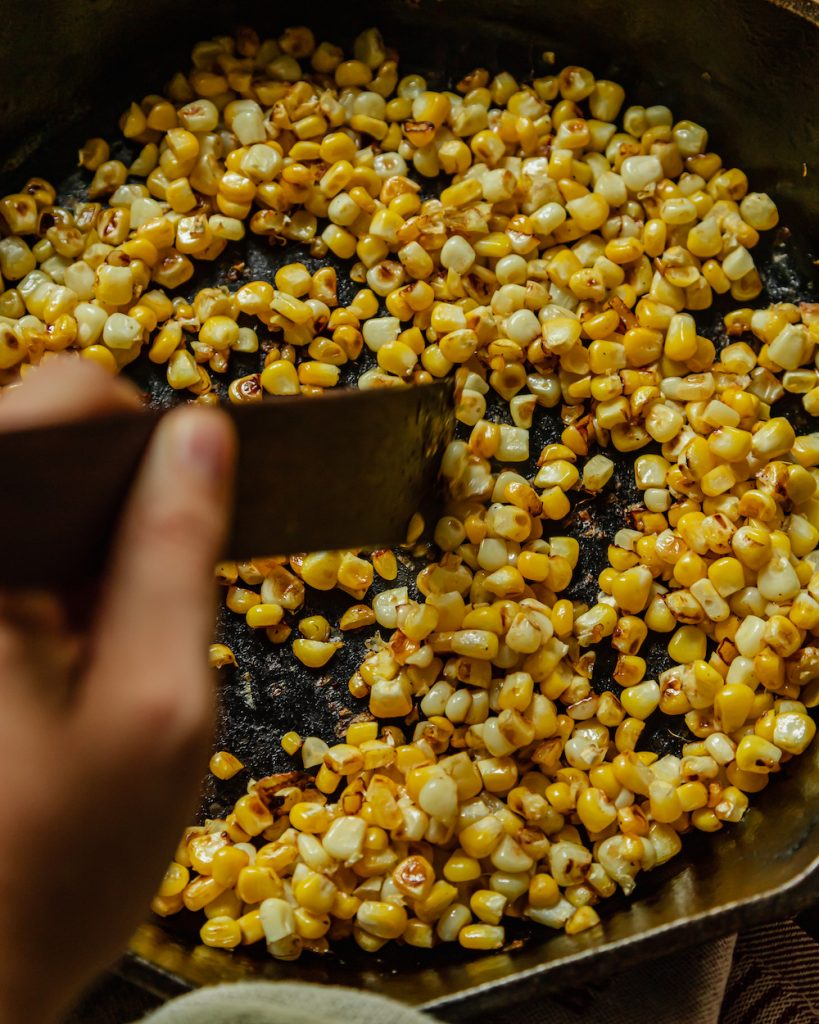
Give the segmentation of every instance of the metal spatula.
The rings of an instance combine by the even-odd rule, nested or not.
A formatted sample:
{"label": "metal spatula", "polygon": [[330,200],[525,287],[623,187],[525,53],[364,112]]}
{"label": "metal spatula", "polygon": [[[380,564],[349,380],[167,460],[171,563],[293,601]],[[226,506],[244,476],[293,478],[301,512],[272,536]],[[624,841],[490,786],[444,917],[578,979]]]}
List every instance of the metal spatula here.
{"label": "metal spatula", "polygon": [[[452,384],[440,381],[426,386],[366,391],[345,390],[313,398],[280,398],[228,409],[236,423],[239,445],[233,520],[225,555],[235,558],[357,546],[387,546],[403,542],[412,513],[434,498],[441,454],[454,429]],[[91,578],[103,565],[121,507],[161,411],[147,410],[79,422],[0,434],[0,519],[7,542],[0,557],[0,585],[60,585]]]}

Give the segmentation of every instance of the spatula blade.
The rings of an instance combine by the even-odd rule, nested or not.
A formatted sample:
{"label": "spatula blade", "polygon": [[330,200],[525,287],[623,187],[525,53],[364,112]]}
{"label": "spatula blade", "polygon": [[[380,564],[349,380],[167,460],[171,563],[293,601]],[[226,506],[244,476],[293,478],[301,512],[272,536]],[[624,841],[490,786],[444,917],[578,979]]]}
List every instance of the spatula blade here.
{"label": "spatula blade", "polygon": [[[411,515],[434,499],[441,455],[454,430],[452,384],[445,381],[423,386],[365,391],[344,390],[309,399],[296,396],[229,408],[240,440],[233,517],[226,554],[235,558],[362,546],[388,546],[403,542]],[[0,434],[0,516],[8,542],[0,558],[0,585],[64,585],[93,578],[102,568],[128,488],[162,412],[144,411]]]}

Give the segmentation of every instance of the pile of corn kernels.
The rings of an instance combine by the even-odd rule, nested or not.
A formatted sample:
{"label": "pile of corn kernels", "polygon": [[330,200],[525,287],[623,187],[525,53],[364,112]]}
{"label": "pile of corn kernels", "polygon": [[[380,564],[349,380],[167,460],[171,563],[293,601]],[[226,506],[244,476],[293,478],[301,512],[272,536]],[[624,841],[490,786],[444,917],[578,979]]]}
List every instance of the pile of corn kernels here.
{"label": "pile of corn kernels", "polygon": [[[779,218],[774,202],[708,149],[707,130],[662,106],[625,108],[623,88],[576,65],[527,83],[477,67],[450,91],[431,91],[420,75],[399,76],[396,55],[372,28],[355,39],[352,56],[300,26],[263,41],[250,28],[195,46],[192,70],[128,108],[119,124],[135,155],[127,167],[101,138],[88,140],[79,157],[89,174],[87,201],[63,208],[49,182],[37,178],[0,202],[0,384],[12,385],[63,349],[117,371],[146,354],[176,391],[210,404],[234,354],[258,355],[259,371],[230,381],[230,402],[259,401],[266,395],[318,394],[338,383],[344,366],[361,359],[360,388],[400,386],[456,374],[460,433],[443,458],[450,499],[412,600],[405,586],[370,593],[374,578],[397,579],[393,552],[338,551],[222,563],[216,570],[229,608],[313,670],[329,666],[349,631],[380,626],[348,688],[370,705],[336,745],[288,732],[282,742],[296,770],[253,781],[227,817],[187,829],[151,907],[160,915],[203,910],[202,942],[224,949],[263,941],[273,956],[288,960],[350,936],[367,952],[395,939],[420,948],[451,941],[479,951],[503,947],[505,918],[523,918],[574,934],[600,924],[595,905],[679,853],[682,834],[742,820],[751,795],[811,742],[816,728],[807,710],[819,704],[819,501],[816,497],[819,433],[799,436],[774,406],[786,393],[801,394],[808,414],[819,414],[819,309],[809,304],[737,309],[725,317],[726,343],[718,352],[691,315],[724,294],[744,305],[763,292],[751,250]],[[598,495],[613,477],[607,448],[631,454],[643,503],[611,540],[594,605],[568,598],[579,542],[559,532],[574,490]],[[181,295],[197,264],[239,250],[247,232],[344,262],[359,291],[339,305],[337,269],[288,263],[267,279]],[[646,719],[657,711],[690,736],[678,757],[639,750]],[[561,440],[542,449],[533,477],[514,471],[529,458],[529,429],[544,414],[561,419]],[[338,621],[299,615],[308,588],[346,592],[352,601]],[[614,648],[617,692],[595,693],[590,680],[599,644]],[[640,651],[649,634],[666,634],[672,667],[651,679]],[[229,751],[211,758],[213,775],[228,780],[244,768]],[[214,666],[235,662],[229,647],[212,645]]]}

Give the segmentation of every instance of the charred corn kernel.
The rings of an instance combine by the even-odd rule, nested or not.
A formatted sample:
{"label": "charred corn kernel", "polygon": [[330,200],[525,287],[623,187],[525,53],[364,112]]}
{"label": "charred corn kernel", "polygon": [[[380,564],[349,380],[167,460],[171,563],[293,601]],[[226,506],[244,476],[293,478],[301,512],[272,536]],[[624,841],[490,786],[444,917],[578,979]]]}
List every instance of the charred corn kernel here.
{"label": "charred corn kernel", "polygon": [[739,771],[762,774],[766,774],[777,769],[783,752],[772,743],[756,735],[751,734],[743,737],[739,742],[736,753],[736,764]]}
{"label": "charred corn kernel", "polygon": [[363,628],[374,624],[376,620],[374,611],[367,605],[352,605],[343,613],[339,621],[339,627],[342,631],[346,631]]}
{"label": "charred corn kernel", "polygon": [[90,171],[96,171],[100,165],[109,160],[110,148],[108,144],[104,139],[98,138],[88,138],[79,151],[79,165]]}
{"label": "charred corn kernel", "polygon": [[219,779],[226,780],[231,778],[243,769],[244,765],[234,755],[227,751],[218,751],[212,755],[209,764],[209,768],[212,774]]}
{"label": "charred corn kernel", "polygon": [[740,822],[749,805],[748,797],[742,791],[735,787],[726,787],[720,794],[719,801],[714,808],[715,815],[722,821]]}
{"label": "charred corn kernel", "polygon": [[328,828],[330,820],[328,812],[323,805],[304,802],[296,803],[290,810],[289,815],[290,824],[301,832],[322,833]]}
{"label": "charred corn kernel", "polygon": [[88,188],[89,200],[113,194],[120,186],[124,184],[127,176],[127,169],[121,161],[115,160],[105,160],[96,166],[93,178]]}
{"label": "charred corn kernel", "polygon": [[236,665],[236,659],[231,649],[226,645],[217,643],[210,645],[208,654],[209,664],[211,668],[221,668],[227,665]]}
{"label": "charred corn kernel", "polygon": [[734,554],[741,563],[751,569],[758,570],[769,562],[772,550],[769,531],[760,526],[747,525],[739,528],[731,538],[731,546]]}
{"label": "charred corn kernel", "polygon": [[236,816],[237,823],[251,836],[258,835],[272,824],[273,819],[269,810],[256,794],[249,794],[240,798],[235,805],[233,812]]}

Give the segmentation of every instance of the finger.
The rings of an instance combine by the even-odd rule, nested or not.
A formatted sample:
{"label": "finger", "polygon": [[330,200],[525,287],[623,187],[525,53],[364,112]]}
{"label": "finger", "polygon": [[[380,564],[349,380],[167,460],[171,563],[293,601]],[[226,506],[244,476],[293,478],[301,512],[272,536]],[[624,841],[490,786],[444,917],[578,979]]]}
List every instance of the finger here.
{"label": "finger", "polygon": [[54,632],[62,630],[65,626],[66,620],[62,604],[55,595],[47,591],[32,588],[16,590],[0,589],[0,619],[21,630],[30,631]]}
{"label": "finger", "polygon": [[0,697],[6,705],[13,700],[22,700],[42,708],[65,705],[79,654],[79,637],[69,632],[61,603],[57,597],[44,591],[24,590],[0,591],[0,653]]}
{"label": "finger", "polygon": [[61,715],[71,700],[77,673],[83,659],[83,637],[64,631],[52,631],[30,623],[22,626],[0,618],[0,698],[5,712],[15,718],[26,708],[31,712],[56,712]]}
{"label": "finger", "polygon": [[170,413],[158,427],[125,514],[101,595],[100,612],[92,634],[92,668],[81,698],[99,736],[100,719],[105,719],[111,736],[128,732],[137,739],[147,732],[157,744],[172,743],[188,734],[199,736],[209,729],[212,712],[212,685],[205,658],[214,620],[212,573],[224,536],[236,443],[229,419],[213,410],[186,408]]}
{"label": "finger", "polygon": [[0,393],[0,430],[12,430],[102,415],[125,408],[137,407],[141,404],[137,391],[123,379],[113,378],[99,366],[86,360],[67,357],[50,360],[31,373],[22,385]]}

